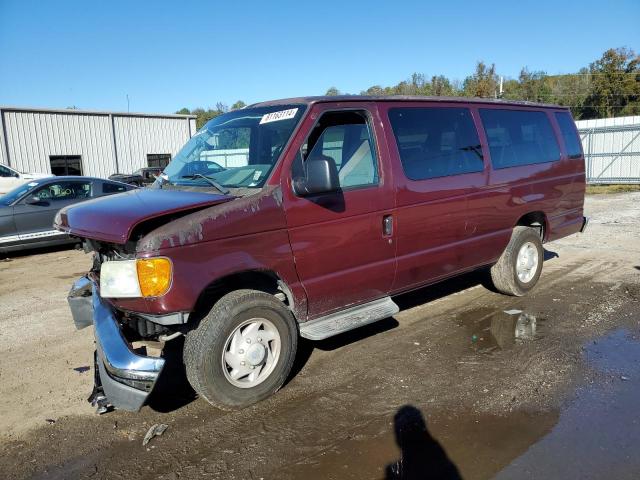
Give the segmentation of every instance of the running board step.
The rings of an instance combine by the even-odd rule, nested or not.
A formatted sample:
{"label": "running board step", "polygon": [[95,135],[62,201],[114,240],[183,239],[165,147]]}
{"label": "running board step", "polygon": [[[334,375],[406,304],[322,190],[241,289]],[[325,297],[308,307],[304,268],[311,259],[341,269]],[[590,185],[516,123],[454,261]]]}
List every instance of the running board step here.
{"label": "running board step", "polygon": [[389,317],[399,312],[399,307],[389,296],[381,299],[334,313],[302,324],[300,326],[300,333],[302,337],[312,340],[322,340],[333,336]]}

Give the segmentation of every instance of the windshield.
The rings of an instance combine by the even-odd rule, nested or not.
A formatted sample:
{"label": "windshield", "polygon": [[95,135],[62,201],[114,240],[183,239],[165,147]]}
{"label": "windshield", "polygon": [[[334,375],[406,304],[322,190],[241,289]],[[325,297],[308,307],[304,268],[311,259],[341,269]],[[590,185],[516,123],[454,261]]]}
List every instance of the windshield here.
{"label": "windshield", "polygon": [[265,182],[292,134],[304,111],[304,105],[280,105],[268,107],[247,108],[230,112],[214,118],[202,127],[185,145],[165,169],[163,176],[154,183],[154,188],[165,188],[166,184],[179,187],[193,187],[217,190],[216,185],[227,188],[260,188]]}
{"label": "windshield", "polygon": [[29,182],[29,183],[21,185],[1,196],[0,197],[0,205],[4,206],[8,206],[14,203],[18,199],[37,186],[39,184],[36,182]]}

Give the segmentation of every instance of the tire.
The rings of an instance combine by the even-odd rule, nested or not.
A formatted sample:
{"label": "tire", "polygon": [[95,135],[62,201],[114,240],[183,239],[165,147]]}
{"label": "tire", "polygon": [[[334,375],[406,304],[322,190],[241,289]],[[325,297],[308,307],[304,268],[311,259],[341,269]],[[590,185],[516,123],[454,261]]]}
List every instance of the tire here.
{"label": "tire", "polygon": [[[297,324],[290,310],[271,294],[253,290],[238,290],[227,294],[218,300],[199,325],[186,336],[183,356],[188,380],[196,392],[211,404],[224,410],[242,408],[267,398],[279,390],[287,379],[294,362],[298,339]],[[249,368],[253,370],[249,375],[234,378],[234,372],[244,372]],[[227,358],[234,360],[227,364]]]}
{"label": "tire", "polygon": [[[514,296],[523,296],[535,286],[541,274],[544,257],[542,244],[538,229],[532,227],[518,226],[513,229],[510,241],[498,261],[491,269],[491,277],[494,287],[501,293]],[[523,259],[529,259],[533,260],[518,267],[518,256],[521,250],[526,250],[523,254]]]}

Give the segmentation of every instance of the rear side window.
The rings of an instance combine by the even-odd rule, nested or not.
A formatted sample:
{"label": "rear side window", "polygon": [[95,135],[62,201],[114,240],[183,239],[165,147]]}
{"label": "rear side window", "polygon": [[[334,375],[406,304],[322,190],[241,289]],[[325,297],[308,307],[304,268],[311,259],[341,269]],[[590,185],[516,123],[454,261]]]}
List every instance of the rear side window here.
{"label": "rear side window", "polygon": [[129,187],[125,185],[114,183],[108,183],[106,182],[102,184],[102,190],[103,194],[109,194],[122,192],[126,191],[130,188]]}
{"label": "rear side window", "polygon": [[555,115],[557,121],[567,150],[567,154],[569,158],[580,158],[582,154],[581,142],[578,136],[573,120],[568,112],[557,112]]}
{"label": "rear side window", "polygon": [[496,169],[556,161],[560,159],[560,149],[547,115],[543,112],[536,111],[503,110],[497,109],[480,109],[480,113],[487,137],[493,166]]}
{"label": "rear side window", "polygon": [[405,175],[412,180],[420,180],[482,171],[484,167],[480,142],[469,110],[465,108],[394,108],[389,110],[389,117],[396,141]]}

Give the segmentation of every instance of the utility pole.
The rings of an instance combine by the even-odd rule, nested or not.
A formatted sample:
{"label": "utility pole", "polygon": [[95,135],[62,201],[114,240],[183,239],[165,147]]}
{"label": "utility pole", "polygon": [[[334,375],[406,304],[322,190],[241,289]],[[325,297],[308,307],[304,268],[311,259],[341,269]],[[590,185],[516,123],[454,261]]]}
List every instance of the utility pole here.
{"label": "utility pole", "polygon": [[499,83],[499,93],[498,98],[502,98],[503,94],[503,76],[500,76]]}

